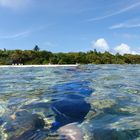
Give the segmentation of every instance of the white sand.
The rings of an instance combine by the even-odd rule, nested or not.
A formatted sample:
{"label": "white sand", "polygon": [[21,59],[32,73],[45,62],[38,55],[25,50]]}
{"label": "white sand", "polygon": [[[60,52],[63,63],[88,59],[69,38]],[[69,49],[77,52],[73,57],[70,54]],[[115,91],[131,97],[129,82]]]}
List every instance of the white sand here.
{"label": "white sand", "polygon": [[13,67],[20,67],[18,68],[22,67],[26,67],[24,68],[29,67],[76,67],[80,65],[78,64],[73,65],[75,64],[73,64],[69,64],[71,65],[0,65],[0,68]]}

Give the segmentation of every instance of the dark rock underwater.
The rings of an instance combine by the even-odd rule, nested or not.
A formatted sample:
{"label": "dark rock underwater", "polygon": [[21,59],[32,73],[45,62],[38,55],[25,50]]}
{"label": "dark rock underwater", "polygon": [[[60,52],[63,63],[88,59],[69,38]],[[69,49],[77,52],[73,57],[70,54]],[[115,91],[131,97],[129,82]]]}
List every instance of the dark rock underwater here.
{"label": "dark rock underwater", "polygon": [[[56,132],[59,128],[68,124],[75,123],[81,123],[85,119],[84,118],[88,113],[91,107],[90,104],[85,101],[85,97],[90,96],[90,95],[93,91],[92,89],[87,86],[88,82],[79,82],[75,83],[67,83],[62,85],[58,85],[52,88],[56,92],[55,97],[50,103],[38,102],[40,103],[33,103],[26,105],[22,106],[18,111],[14,113],[15,118],[9,118],[9,120],[4,127],[4,131],[8,136],[8,140],[26,140],[24,139],[34,140],[36,139],[41,140],[45,139],[49,134],[51,132]],[[51,127],[47,129],[47,125],[43,119],[51,117],[49,118],[54,117],[54,122],[52,122]],[[40,110],[43,112],[43,116],[37,114],[39,114],[37,111],[41,111]],[[63,94],[63,98],[60,98],[60,94],[59,93]],[[66,89],[67,93],[63,93]],[[84,87],[83,89],[83,85],[87,87],[86,88]],[[36,110],[36,113],[34,111]]]}

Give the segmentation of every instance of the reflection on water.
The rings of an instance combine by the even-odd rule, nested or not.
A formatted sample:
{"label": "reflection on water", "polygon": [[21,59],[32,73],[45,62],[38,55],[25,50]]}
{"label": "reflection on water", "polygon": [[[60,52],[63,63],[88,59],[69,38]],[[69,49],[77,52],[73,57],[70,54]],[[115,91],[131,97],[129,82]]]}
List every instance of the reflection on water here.
{"label": "reflection on water", "polygon": [[136,140],[140,139],[140,65],[85,65],[73,68],[71,67],[63,68],[1,68],[0,71],[0,140],[40,140],[61,139],[66,140],[74,137],[78,140],[84,139],[89,140]]}

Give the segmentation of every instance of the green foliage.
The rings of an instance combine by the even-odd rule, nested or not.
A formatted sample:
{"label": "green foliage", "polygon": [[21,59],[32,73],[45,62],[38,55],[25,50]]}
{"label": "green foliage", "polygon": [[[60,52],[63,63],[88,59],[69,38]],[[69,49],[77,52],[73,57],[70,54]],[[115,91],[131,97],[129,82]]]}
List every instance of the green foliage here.
{"label": "green foliage", "polygon": [[140,64],[140,55],[136,55],[128,54],[122,55],[118,54],[114,55],[108,52],[101,53],[96,51],[97,50],[86,52],[78,52],[60,53],[54,53],[47,51],[39,51],[39,47],[37,45],[38,49],[37,48],[33,50],[9,50],[3,49],[5,50],[0,50],[0,65],[22,64],[77,64],[75,63],[84,64]]}

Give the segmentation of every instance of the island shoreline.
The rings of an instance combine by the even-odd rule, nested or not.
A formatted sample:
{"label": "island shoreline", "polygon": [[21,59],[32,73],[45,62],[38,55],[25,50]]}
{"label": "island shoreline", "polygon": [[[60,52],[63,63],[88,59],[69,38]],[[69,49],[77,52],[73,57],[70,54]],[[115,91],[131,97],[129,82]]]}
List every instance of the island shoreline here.
{"label": "island shoreline", "polygon": [[26,67],[24,68],[29,67],[76,67],[80,65],[78,64],[72,64],[74,65],[70,64],[68,65],[0,65],[0,68],[7,68],[12,67],[17,68],[21,68],[24,67],[22,68]]}

